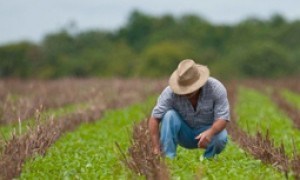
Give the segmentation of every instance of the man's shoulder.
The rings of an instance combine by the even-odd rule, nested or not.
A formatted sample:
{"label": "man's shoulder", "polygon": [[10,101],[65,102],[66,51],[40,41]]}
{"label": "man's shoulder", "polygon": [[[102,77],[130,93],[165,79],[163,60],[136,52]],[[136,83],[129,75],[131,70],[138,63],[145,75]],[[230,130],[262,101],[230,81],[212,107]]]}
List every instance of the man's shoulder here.
{"label": "man's shoulder", "polygon": [[168,97],[173,97],[174,95],[173,91],[170,86],[166,86],[168,87],[164,87],[166,88],[162,91],[161,96]]}
{"label": "man's shoulder", "polygon": [[224,87],[223,83],[217,79],[213,77],[209,77],[207,81],[206,86],[208,86],[213,89],[219,87]]}
{"label": "man's shoulder", "polygon": [[211,77],[209,77],[207,82],[209,83],[207,84],[218,85],[223,85],[221,81],[215,78],[210,76]]}
{"label": "man's shoulder", "polygon": [[162,92],[163,93],[165,93],[172,94],[173,92],[170,86],[166,86]]}
{"label": "man's shoulder", "polygon": [[217,79],[213,77],[209,77],[207,82],[206,85],[206,89],[210,92],[211,92],[210,94],[218,95],[226,93],[226,89],[222,82]]}

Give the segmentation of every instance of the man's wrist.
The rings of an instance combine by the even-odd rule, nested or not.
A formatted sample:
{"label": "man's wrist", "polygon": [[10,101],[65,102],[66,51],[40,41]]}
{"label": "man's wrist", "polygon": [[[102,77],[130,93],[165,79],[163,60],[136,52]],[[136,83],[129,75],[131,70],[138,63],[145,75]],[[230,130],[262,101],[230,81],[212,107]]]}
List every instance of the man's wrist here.
{"label": "man's wrist", "polygon": [[209,129],[211,135],[213,136],[217,133],[217,129],[213,126]]}
{"label": "man's wrist", "polygon": [[218,133],[224,129],[225,129],[227,121],[226,123],[226,120],[218,119],[212,126],[210,129],[211,129],[211,131],[213,134],[214,135]]}

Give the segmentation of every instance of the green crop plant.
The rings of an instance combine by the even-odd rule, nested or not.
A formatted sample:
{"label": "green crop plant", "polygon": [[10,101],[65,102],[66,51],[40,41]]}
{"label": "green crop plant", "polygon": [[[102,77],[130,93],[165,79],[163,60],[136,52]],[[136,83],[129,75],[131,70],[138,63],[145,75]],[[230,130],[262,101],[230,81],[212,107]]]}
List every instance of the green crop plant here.
{"label": "green crop plant", "polygon": [[70,104],[57,108],[51,108],[41,112],[37,112],[40,114],[40,121],[42,122],[35,122],[37,121],[35,117],[30,118],[22,121],[18,123],[6,124],[8,125],[2,125],[0,128],[0,139],[4,139],[9,140],[14,132],[18,135],[22,134],[26,132],[28,127],[32,127],[36,125],[38,123],[43,123],[43,121],[47,120],[52,119],[52,116],[55,120],[55,118],[69,114],[75,111],[80,108],[81,109],[87,108],[88,103],[79,103],[77,104]]}
{"label": "green crop plant", "polygon": [[[132,133],[131,130],[134,123],[147,117],[154,103],[155,98],[151,98],[147,102],[131,106],[121,110],[107,111],[102,119],[92,124],[83,124],[75,131],[66,134],[60,139],[49,149],[44,157],[39,156],[32,160],[27,161],[24,166],[20,179],[116,179],[144,179],[144,177],[136,175],[129,169],[125,165],[122,161],[121,155],[119,150],[115,144],[117,142],[125,153],[129,147]],[[236,145],[230,141],[224,152],[219,156],[210,160],[204,160],[200,158],[204,150],[187,150],[179,147],[177,157],[173,160],[165,159],[173,179],[193,179],[197,177],[207,179],[284,179],[282,174],[274,169],[272,166],[262,164],[259,160],[255,160]]]}
{"label": "green crop plant", "polygon": [[287,101],[293,105],[298,109],[300,110],[300,95],[293,92],[289,90],[285,89],[281,92],[281,94]]}
{"label": "green crop plant", "polygon": [[197,176],[201,179],[271,179],[284,179],[284,175],[276,170],[270,165],[265,165],[259,160],[254,159],[253,157],[241,149],[235,144],[230,139],[228,144],[224,151],[219,155],[214,158],[210,159],[203,159],[201,155],[203,152],[203,150],[189,150],[179,147],[177,157],[173,160],[167,160],[167,163],[171,170],[172,177],[176,179],[195,179]]}
{"label": "green crop plant", "polygon": [[259,131],[265,134],[268,130],[271,138],[275,140],[275,143],[278,147],[282,142],[285,146],[285,148],[288,155],[291,156],[294,150],[294,143],[297,149],[300,149],[300,131],[294,127],[292,122],[274,103],[268,96],[261,93],[257,91],[251,89],[241,88],[239,89],[239,93],[236,111],[237,115],[237,121],[240,127],[241,127],[253,136],[257,131]]}
{"label": "green crop plant", "polygon": [[31,179],[37,177],[43,179],[74,179],[78,178],[87,179],[106,179],[112,177],[119,179],[126,179],[134,176],[132,172],[125,166],[121,160],[120,153],[115,144],[117,142],[124,151],[126,151],[129,145],[131,132],[130,129],[135,121],[143,119],[149,111],[149,105],[153,105],[154,97],[144,104],[134,105],[128,108],[121,110],[111,111],[107,111],[102,119],[94,123],[81,125],[75,132],[71,132],[66,134],[49,149],[45,157],[38,156],[34,160],[28,161],[25,165],[21,175],[21,179]]}

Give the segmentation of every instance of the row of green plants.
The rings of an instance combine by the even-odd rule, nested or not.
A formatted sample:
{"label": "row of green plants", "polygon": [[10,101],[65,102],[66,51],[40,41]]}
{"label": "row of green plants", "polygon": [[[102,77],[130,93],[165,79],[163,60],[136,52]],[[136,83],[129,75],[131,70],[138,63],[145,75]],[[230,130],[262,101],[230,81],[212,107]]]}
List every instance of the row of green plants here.
{"label": "row of green plants", "polygon": [[173,161],[169,161],[167,163],[171,170],[172,177],[180,179],[193,179],[197,177],[205,179],[275,179],[284,179],[284,175],[280,172],[279,172],[270,165],[265,165],[259,160],[255,159],[249,154],[242,149],[236,144],[230,140],[229,141],[226,148],[220,155],[215,158],[210,160],[201,158],[202,150],[187,150],[180,147],[178,149],[178,157]]}
{"label": "row of green plants", "polygon": [[134,105],[125,109],[113,111],[107,111],[102,119],[92,124],[83,124],[74,132],[67,133],[56,142],[48,151],[45,157],[39,156],[34,159],[27,162],[24,166],[20,179],[31,179],[37,177],[44,179],[72,179],[76,178],[85,179],[110,179],[113,177],[117,179],[127,179],[136,176],[125,167],[121,160],[120,152],[116,145],[117,142],[124,151],[128,148],[130,140],[131,130],[133,123],[145,117],[151,106],[154,102],[154,98],[151,98],[150,100],[143,104]]}
{"label": "row of green plants", "polygon": [[[136,105],[120,110],[107,112],[102,119],[93,124],[83,124],[74,132],[66,134],[49,149],[45,157],[39,156],[33,160],[28,161],[25,165],[20,179],[30,179],[36,177],[50,179],[48,178],[71,179],[77,178],[88,179],[100,179],[104,178],[109,179],[131,179],[136,176],[122,162],[120,150],[116,147],[117,142],[125,153],[130,144],[131,130],[134,122],[144,119],[148,114],[154,103],[155,98],[152,98],[145,103]],[[284,179],[283,174],[274,169],[271,165],[264,165],[261,161],[254,158],[231,141],[229,141],[227,148],[222,154],[214,159],[208,160],[200,158],[203,151],[195,150],[191,151],[178,147],[178,156],[173,160],[166,160],[171,176],[175,179],[188,179],[197,177],[209,179],[228,179],[232,178],[237,179]],[[243,121],[241,114],[246,114],[244,111],[248,112],[251,118],[259,111],[247,111],[250,106],[239,107],[242,103],[247,104],[249,94],[256,93],[248,89],[242,88],[240,92],[237,114],[241,115],[239,121]],[[262,111],[269,111],[263,107],[273,106],[274,105],[268,104],[260,104]],[[260,99],[265,99],[264,95],[255,98]],[[244,127],[241,122],[241,127]]]}
{"label": "row of green plants", "polygon": [[[52,120],[51,116],[45,117],[41,117],[39,122],[43,123],[38,123],[28,129],[27,132],[19,136],[15,136],[9,140],[1,150],[0,161],[0,179],[11,179],[19,176],[21,172],[24,162],[34,157],[39,154],[44,155],[47,150],[55,142],[65,133],[73,130],[83,123],[91,123],[103,116],[103,113],[108,109],[114,109],[120,107],[125,107],[132,103],[141,101],[156,90],[155,88],[159,88],[159,84],[153,83],[151,87],[145,89],[145,81],[135,80],[130,81],[122,80],[110,80],[109,86],[105,86],[106,80],[96,84],[101,89],[93,88],[95,86],[86,86],[88,84],[83,84],[94,92],[99,92],[97,93],[92,93],[88,96],[94,98],[92,99],[88,98],[87,104],[83,103],[81,107],[76,108],[74,112],[66,113],[62,116],[56,117]],[[66,92],[67,94],[74,91]],[[76,100],[73,105],[76,105]]]}
{"label": "row of green plants", "polygon": [[37,117],[40,116],[40,120],[50,119],[60,117],[71,113],[74,112],[79,109],[84,109],[88,107],[88,104],[83,102],[84,103],[70,104],[57,108],[51,108],[44,111],[37,110],[34,117],[20,121],[17,123],[12,123],[5,125],[0,126],[0,132],[1,134],[0,139],[5,139],[3,140],[9,141],[13,134],[18,135],[20,135],[26,133],[29,127],[31,128],[35,126],[36,123],[44,123],[42,122],[37,122]]}
{"label": "row of green plants", "polygon": [[283,89],[281,92],[281,95],[290,103],[297,108],[300,109],[300,96],[298,94],[287,89]]}
{"label": "row of green plants", "polygon": [[[278,147],[282,143],[284,144],[286,152],[291,157],[295,149],[293,148],[300,149],[300,131],[294,127],[292,122],[274,103],[268,95],[262,93],[252,89],[247,89],[242,87],[239,91],[239,98],[237,104],[236,112],[238,115],[238,123],[240,127],[250,134],[254,135],[258,130],[264,134],[268,131],[271,138],[275,139],[275,143]],[[286,96],[292,95],[295,97],[296,95],[286,90],[282,93]],[[294,102],[297,99],[293,99]],[[297,98],[299,101],[299,96]]]}

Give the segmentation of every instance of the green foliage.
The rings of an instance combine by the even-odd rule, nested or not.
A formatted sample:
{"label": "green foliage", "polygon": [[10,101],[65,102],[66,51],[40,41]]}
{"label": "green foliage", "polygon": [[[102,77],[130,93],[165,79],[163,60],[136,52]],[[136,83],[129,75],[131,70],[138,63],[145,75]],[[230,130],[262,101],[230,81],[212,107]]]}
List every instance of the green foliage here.
{"label": "green foliage", "polygon": [[278,33],[278,37],[279,43],[283,44],[283,45],[292,50],[298,49],[300,46],[300,33],[299,35],[300,27],[300,21],[296,21],[288,25],[282,26],[282,27]]}
{"label": "green foliage", "polygon": [[281,91],[281,95],[290,103],[294,105],[294,106],[300,110],[300,98],[299,94],[296,93],[286,89],[285,89]]}
{"label": "green foliage", "polygon": [[133,11],[129,19],[128,23],[126,27],[121,29],[120,31],[120,35],[124,37],[127,41],[129,45],[138,51],[144,48],[147,42],[148,38],[148,36],[152,33],[153,29],[153,17],[144,14],[138,11]]}
{"label": "green foliage", "polygon": [[177,67],[180,60],[189,57],[190,53],[189,53],[192,48],[190,45],[184,42],[168,42],[166,41],[161,43],[153,45],[146,49],[142,55],[142,59],[139,63],[140,65],[138,71],[139,75],[144,75],[148,76],[157,77],[164,75],[168,75]]}
{"label": "green foliage", "polygon": [[12,44],[5,46],[0,47],[0,77],[28,77],[34,63],[35,57],[33,57],[33,54],[36,47],[32,44],[28,42],[23,42],[16,44]]}
{"label": "green foliage", "polygon": [[56,78],[68,76],[84,77],[89,76],[115,76],[128,77],[137,76],[157,77],[169,75],[173,71],[180,60],[191,58],[200,63],[206,65],[211,69],[212,75],[224,78],[259,77],[266,77],[270,78],[294,75],[300,75],[300,37],[299,33],[300,21],[289,22],[283,17],[276,14],[266,21],[251,17],[235,25],[214,25],[201,17],[191,14],[187,14],[177,18],[168,14],[157,17],[146,14],[136,10],[131,13],[126,24],[115,32],[107,32],[99,30],[92,30],[73,34],[71,30],[65,29],[46,35],[40,44],[25,42],[0,46],[0,77],[43,78]]}
{"label": "green foliage", "polygon": [[[34,178],[45,179],[140,179],[144,177],[138,177],[123,164],[120,159],[121,156],[119,151],[116,147],[115,142],[119,143],[125,154],[130,144],[131,132],[132,126],[134,121],[142,119],[146,116],[145,112],[149,112],[156,98],[152,98],[145,103],[129,107],[122,110],[112,111],[107,112],[101,120],[92,124],[84,124],[78,128],[75,132],[69,133],[60,138],[47,152],[45,157],[38,156],[33,160],[27,161],[23,168],[20,179],[30,179]],[[204,150],[189,150],[179,147],[177,157],[173,160],[165,159],[170,169],[171,176],[175,179],[194,179],[198,174],[200,178],[213,179],[255,179],[284,179],[283,175],[270,166],[265,165],[260,161],[254,159],[242,150],[230,141],[224,152],[214,159],[208,160],[201,160],[200,157]]]}
{"label": "green foliage", "polygon": [[[29,127],[33,127],[38,123],[42,123],[46,120],[49,120],[52,116],[57,118],[73,112],[77,110],[79,109],[77,108],[83,109],[87,108],[87,103],[80,103],[76,104],[71,104],[58,108],[52,108],[48,109],[45,111],[41,112],[40,117],[40,122],[36,122],[36,118],[32,117],[28,119],[21,120],[21,124],[17,123],[4,125],[5,126],[0,126],[0,139],[4,139],[8,141],[11,139],[13,133],[19,134],[20,133],[22,134],[27,132],[28,128]],[[2,143],[0,147],[3,145]]]}
{"label": "green foliage", "polygon": [[132,179],[135,175],[121,162],[121,155],[115,144],[118,143],[124,152],[125,154],[128,147],[129,147],[131,134],[130,130],[134,122],[140,120],[146,116],[145,113],[149,111],[155,100],[154,98],[150,98],[146,103],[132,106],[123,110],[111,111],[107,111],[102,119],[92,124],[83,124],[74,132],[66,134],[49,149],[45,157],[40,156],[26,163],[23,169],[20,179],[31,179],[37,177],[44,179],[110,179],[114,176],[114,179]]}
{"label": "green foliage", "polygon": [[261,132],[265,134],[268,129],[271,137],[271,138],[275,140],[276,145],[278,146],[282,143],[284,143],[287,154],[291,156],[294,150],[293,145],[293,139],[297,149],[300,149],[300,131],[294,128],[291,120],[282,112],[276,107],[269,97],[258,92],[257,91],[244,88],[239,89],[239,97],[236,110],[238,117],[238,123],[242,128],[248,132],[253,135],[259,130]]}
{"label": "green foliage", "polygon": [[197,174],[201,179],[284,179],[284,174],[280,173],[271,166],[265,165],[259,160],[254,159],[253,157],[245,152],[241,149],[235,144],[229,140],[225,150],[221,154],[216,157],[212,159],[201,159],[201,155],[203,152],[203,150],[189,150],[179,147],[178,150],[178,155],[173,161],[166,161],[171,170],[172,177],[175,179],[195,179]]}
{"label": "green foliage", "polygon": [[[254,42],[241,47],[237,47],[232,49],[230,54],[226,57],[227,65],[225,68],[225,73],[234,72],[239,75],[243,75],[245,77],[258,77],[273,78],[286,76],[291,75],[296,71],[296,64],[289,55],[288,51],[283,47],[273,42]],[[222,62],[220,66],[225,65]]]}

